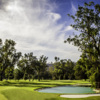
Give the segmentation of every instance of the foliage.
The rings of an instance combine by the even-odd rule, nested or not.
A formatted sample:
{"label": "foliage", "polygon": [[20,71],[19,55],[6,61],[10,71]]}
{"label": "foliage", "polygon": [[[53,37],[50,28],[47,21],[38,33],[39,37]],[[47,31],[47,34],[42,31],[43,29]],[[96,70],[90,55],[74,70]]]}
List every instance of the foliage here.
{"label": "foliage", "polygon": [[22,73],[19,69],[16,68],[14,71],[14,78],[15,80],[19,80],[22,79],[23,75],[23,71]]}
{"label": "foliage", "polygon": [[80,32],[79,36],[78,34],[77,34],[72,37],[67,38],[67,40],[65,42],[71,43],[79,48],[80,51],[85,54],[86,57],[85,64],[87,71],[88,75],[89,73],[90,79],[94,79],[95,80],[90,80],[95,83],[100,82],[100,78],[96,79],[98,78],[96,76],[100,77],[100,74],[97,72],[100,72],[100,5],[98,4],[94,4],[94,2],[90,2],[88,5],[88,3],[84,3],[84,6],[79,6],[77,11],[75,15],[71,15],[67,14],[74,20],[75,23],[72,25],[71,26],[76,30]]}
{"label": "foliage", "polygon": [[6,80],[11,79],[15,78],[14,77],[14,72],[13,74],[14,70],[14,67],[10,67],[6,68],[5,72],[5,76]]}
{"label": "foliage", "polygon": [[37,57],[33,56],[33,53],[27,53],[29,54],[24,54],[24,56],[22,56],[17,65],[18,65],[18,67],[24,74],[23,78],[26,80],[27,79],[29,79],[29,82],[32,77],[32,75],[33,77],[35,73],[34,69],[36,58]]}
{"label": "foliage", "polygon": [[46,62],[47,62],[48,57],[47,57],[43,55],[41,56],[40,57],[40,58],[36,60],[35,65],[35,69],[37,73],[38,77],[39,82],[41,78],[41,77],[44,73],[46,70],[47,66]]}
{"label": "foliage", "polygon": [[75,67],[74,68],[75,72],[74,75],[75,73],[75,78],[78,79],[85,79],[85,81],[88,77],[87,78],[87,73],[85,63],[85,57],[84,59],[82,58],[78,60]]}
{"label": "foliage", "polygon": [[49,67],[47,68],[49,68],[48,71],[50,75],[52,80],[56,79],[55,78],[54,68],[53,64]]}
{"label": "foliage", "polygon": [[57,57],[54,58],[56,58],[55,61],[54,66],[54,70],[55,78],[58,79],[74,79],[74,69],[75,63],[73,62],[69,59],[70,60],[62,59],[61,60]]}
{"label": "foliage", "polygon": [[7,69],[11,70],[9,69],[11,68],[12,70],[12,67],[14,67],[19,59],[21,55],[21,53],[20,52],[16,52],[15,45],[16,44],[15,41],[6,39],[4,45],[3,44],[1,38],[0,41],[0,80],[2,81],[5,75],[6,72],[6,78],[7,76],[7,71],[8,73]]}
{"label": "foliage", "polygon": [[68,59],[65,66],[66,66],[66,72],[68,73],[66,73],[68,77],[68,79],[75,79],[74,72],[75,62],[73,62],[69,59]]}

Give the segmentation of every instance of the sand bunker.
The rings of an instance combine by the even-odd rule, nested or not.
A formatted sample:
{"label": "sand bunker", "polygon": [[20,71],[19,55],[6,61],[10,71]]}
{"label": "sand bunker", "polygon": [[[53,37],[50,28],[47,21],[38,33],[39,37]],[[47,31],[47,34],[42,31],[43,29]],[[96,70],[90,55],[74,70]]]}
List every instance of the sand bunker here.
{"label": "sand bunker", "polygon": [[82,95],[60,95],[60,97],[69,98],[84,98],[94,96],[100,96],[100,94],[86,94]]}

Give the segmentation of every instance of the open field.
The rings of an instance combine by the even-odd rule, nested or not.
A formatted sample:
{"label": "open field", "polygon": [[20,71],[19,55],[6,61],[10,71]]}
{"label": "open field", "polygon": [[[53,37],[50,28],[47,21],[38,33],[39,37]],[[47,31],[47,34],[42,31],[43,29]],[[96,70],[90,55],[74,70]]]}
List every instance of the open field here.
{"label": "open field", "polygon": [[96,97],[80,98],[79,99],[75,98],[77,99],[73,98],[75,99],[71,98],[73,99],[67,98],[62,98],[58,96],[61,94],[45,93],[40,93],[37,91],[33,91],[36,89],[48,87],[51,87],[63,85],[73,85],[78,84],[85,85],[89,85],[91,84],[87,81],[81,80],[43,80],[39,82],[36,80],[32,81],[34,82],[30,81],[30,83],[27,79],[27,81],[21,80],[20,81],[10,80],[11,81],[6,81],[0,82],[0,100],[100,100],[100,96]]}

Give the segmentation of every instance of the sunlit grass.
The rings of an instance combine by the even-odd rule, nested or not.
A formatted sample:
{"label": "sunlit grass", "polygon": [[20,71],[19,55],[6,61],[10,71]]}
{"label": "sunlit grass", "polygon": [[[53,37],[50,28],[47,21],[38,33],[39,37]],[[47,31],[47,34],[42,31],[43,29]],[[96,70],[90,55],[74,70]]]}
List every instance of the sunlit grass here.
{"label": "sunlit grass", "polygon": [[30,83],[27,79],[26,81],[22,80],[19,81],[15,80],[17,81],[13,80],[7,80],[9,81],[4,80],[3,82],[0,82],[0,100],[100,100],[100,97],[94,97],[79,99],[74,99],[62,98],[58,96],[61,94],[45,93],[40,93],[37,91],[34,90],[37,89],[47,87],[51,87],[65,85],[73,85],[77,84],[84,85],[89,85],[91,84],[87,81],[83,80],[42,80],[39,82],[38,80],[30,81]]}

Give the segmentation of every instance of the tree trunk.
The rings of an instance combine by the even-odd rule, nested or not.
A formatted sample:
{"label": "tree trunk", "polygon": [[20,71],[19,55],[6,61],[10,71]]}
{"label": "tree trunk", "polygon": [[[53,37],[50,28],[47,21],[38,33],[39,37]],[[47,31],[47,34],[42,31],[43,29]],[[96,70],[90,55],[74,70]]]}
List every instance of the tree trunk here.
{"label": "tree trunk", "polygon": [[34,74],[32,77],[32,82],[34,79]]}
{"label": "tree trunk", "polygon": [[40,75],[38,75],[38,81],[40,81]]}
{"label": "tree trunk", "polygon": [[100,82],[96,82],[96,88],[100,88]]}
{"label": "tree trunk", "polygon": [[0,81],[3,81],[3,73],[1,73],[0,77]]}
{"label": "tree trunk", "polygon": [[30,75],[28,75],[29,79],[29,83],[30,81]]}
{"label": "tree trunk", "polygon": [[64,73],[63,79],[65,80],[66,76]]}
{"label": "tree trunk", "polygon": [[59,75],[59,80],[61,80],[61,75]]}
{"label": "tree trunk", "polygon": [[40,72],[38,72],[38,81],[40,81]]}
{"label": "tree trunk", "polygon": [[1,75],[0,80],[1,82],[3,79]]}

